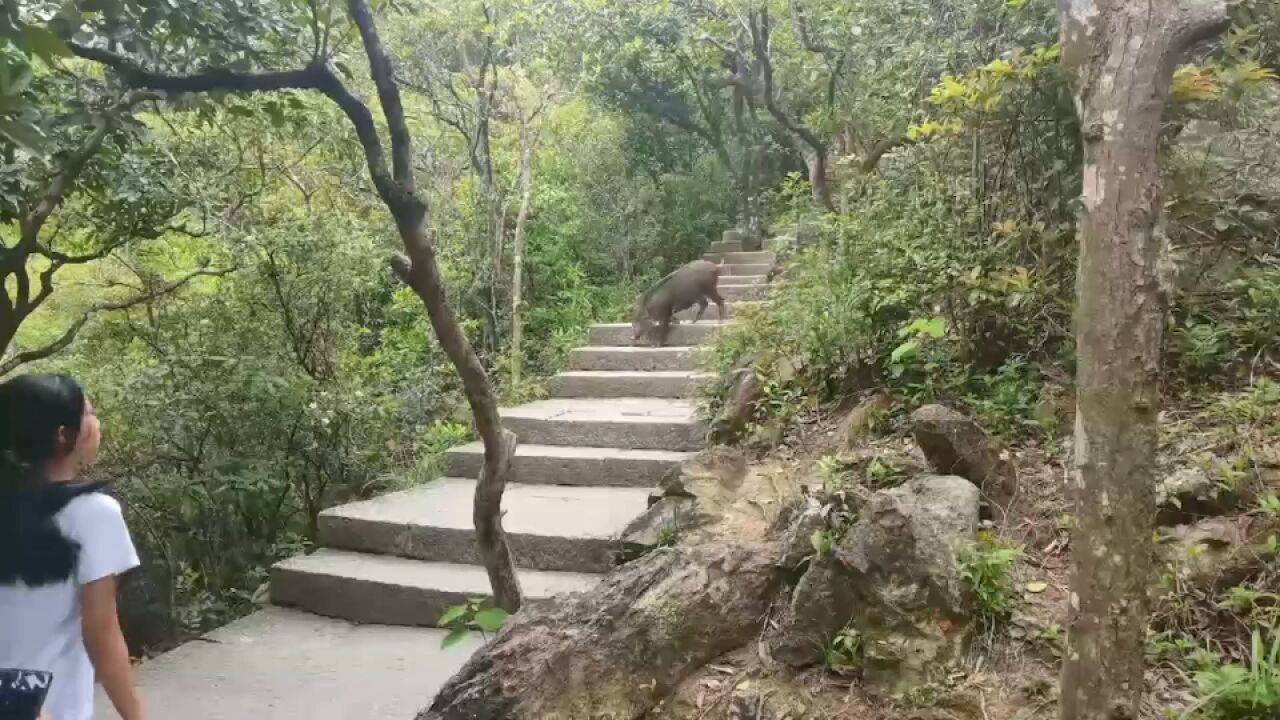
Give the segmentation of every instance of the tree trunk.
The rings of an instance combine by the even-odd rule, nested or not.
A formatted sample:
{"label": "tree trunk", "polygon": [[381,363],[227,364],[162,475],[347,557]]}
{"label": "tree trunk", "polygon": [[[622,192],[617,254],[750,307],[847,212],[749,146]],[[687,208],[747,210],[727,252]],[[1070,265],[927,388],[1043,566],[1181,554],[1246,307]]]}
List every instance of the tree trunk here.
{"label": "tree trunk", "polygon": [[530,136],[527,127],[522,127],[518,174],[521,190],[521,201],[517,216],[513,243],[512,321],[511,354],[511,380],[513,387],[518,386],[521,381],[523,360],[522,349],[523,328],[522,319],[522,303],[523,267],[526,225],[532,194],[532,164],[533,146],[536,140]]}
{"label": "tree trunk", "polygon": [[820,210],[830,213],[836,213],[828,175],[826,148],[819,146],[812,149],[804,155],[809,172],[809,178],[814,200]]}
{"label": "tree trunk", "polygon": [[1167,305],[1163,271],[1165,240],[1158,227],[1161,205],[1158,143],[1165,104],[1176,64],[1190,46],[1223,27],[1226,12],[1222,0],[1155,0],[1137,4],[1125,0],[1060,0],[1063,59],[1072,77],[1085,145],[1076,314],[1078,378],[1072,494],[1075,505],[1068,649],[1062,672],[1062,720],[1113,720],[1138,718],[1143,689],[1143,655],[1152,564],[1153,487],[1160,400],[1160,355]]}
{"label": "tree trunk", "polygon": [[520,609],[522,594],[501,521],[501,501],[517,444],[516,435],[502,428],[496,398],[484,369],[449,305],[435,256],[434,245],[427,237],[420,222],[405,222],[397,215],[397,225],[409,258],[398,257],[393,260],[394,270],[419,296],[425,306],[435,334],[442,348],[459,373],[484,449],[484,463],[476,488],[473,507],[473,517],[477,534],[477,545],[494,592],[494,604],[512,613]]}

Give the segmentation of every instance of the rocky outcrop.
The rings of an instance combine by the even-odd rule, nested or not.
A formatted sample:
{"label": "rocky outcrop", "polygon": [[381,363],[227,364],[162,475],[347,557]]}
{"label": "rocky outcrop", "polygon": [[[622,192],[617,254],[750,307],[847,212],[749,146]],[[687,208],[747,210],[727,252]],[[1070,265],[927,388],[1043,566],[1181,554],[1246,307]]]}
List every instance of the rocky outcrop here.
{"label": "rocky outcrop", "polygon": [[1157,523],[1164,526],[1184,524],[1200,518],[1223,515],[1238,507],[1242,500],[1240,493],[1213,481],[1204,470],[1195,467],[1181,469],[1163,479],[1157,487]]}
{"label": "rocky outcrop", "polygon": [[631,522],[623,532],[621,538],[623,561],[630,561],[658,547],[674,545],[685,532],[709,522],[714,519],[699,509],[697,499],[692,497],[673,496],[659,498],[649,506],[648,510]]}
{"label": "rocky outcrop", "polygon": [[911,416],[912,431],[915,439],[930,464],[936,472],[961,476],[976,484],[982,491],[984,499],[1003,507],[1011,501],[1016,491],[1016,475],[1010,463],[1003,460],[990,438],[976,421],[953,409],[940,405],[927,405],[916,410]]}
{"label": "rocky outcrop", "polygon": [[751,365],[733,371],[728,398],[714,424],[713,431],[716,437],[727,439],[734,438],[744,432],[753,417],[756,406],[763,397],[763,389],[755,372]]}
{"label": "rocky outcrop", "polygon": [[775,569],[778,548],[770,545],[707,545],[691,548],[661,548],[612,572],[591,591],[524,608],[451,679],[417,720],[601,720],[642,717],[685,677],[717,656],[743,645],[756,636],[776,590]]}
{"label": "rocky outcrop", "polygon": [[1162,545],[1164,560],[1177,576],[1180,588],[1193,587],[1213,597],[1226,590],[1256,577],[1277,560],[1273,548],[1268,547],[1268,539],[1280,533],[1280,519],[1244,515],[1233,517],[1215,517],[1170,529]]}
{"label": "rocky outcrop", "polygon": [[846,451],[856,449],[865,438],[870,434],[877,419],[893,406],[893,399],[889,394],[882,392],[876,392],[855,406],[841,422],[837,434],[842,444],[842,448]]}
{"label": "rocky outcrop", "polygon": [[955,476],[920,476],[900,486],[872,494],[855,523],[835,545],[830,554],[813,561],[793,593],[788,612],[770,646],[775,659],[798,667],[815,663],[822,643],[848,626],[861,633],[865,650],[864,678],[869,687],[894,693],[931,682],[947,672],[947,665],[962,653],[968,636],[969,592],[956,568],[955,552],[973,542],[978,525],[979,491],[969,480]]}

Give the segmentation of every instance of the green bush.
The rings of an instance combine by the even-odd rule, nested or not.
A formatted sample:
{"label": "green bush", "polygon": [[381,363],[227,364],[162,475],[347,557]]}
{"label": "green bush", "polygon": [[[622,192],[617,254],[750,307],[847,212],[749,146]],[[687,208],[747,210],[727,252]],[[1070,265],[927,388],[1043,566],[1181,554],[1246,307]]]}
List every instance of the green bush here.
{"label": "green bush", "polygon": [[[1272,720],[1280,715],[1280,636],[1274,629],[1266,630],[1255,626],[1252,633],[1251,654],[1247,665],[1220,662],[1215,659],[1194,675],[1200,695],[1198,703],[1204,716],[1213,720]],[[1271,636],[1270,643],[1266,640],[1267,634]]]}
{"label": "green bush", "polygon": [[966,581],[972,593],[978,617],[985,628],[991,630],[1011,613],[1014,597],[1011,576],[1012,565],[1021,557],[1021,551],[1004,543],[990,531],[979,531],[976,543],[971,546],[960,549],[957,553],[957,565],[962,578]]}

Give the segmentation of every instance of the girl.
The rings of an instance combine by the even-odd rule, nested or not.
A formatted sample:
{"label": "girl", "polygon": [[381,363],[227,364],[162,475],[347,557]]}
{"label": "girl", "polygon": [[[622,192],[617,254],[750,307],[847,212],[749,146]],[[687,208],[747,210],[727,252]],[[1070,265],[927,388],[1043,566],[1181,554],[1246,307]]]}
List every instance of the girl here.
{"label": "girl", "polygon": [[0,667],[52,673],[44,714],[49,720],[93,720],[95,676],[124,720],[142,720],[141,706],[132,680],[128,652],[119,624],[116,603],[117,576],[139,564],[118,502],[99,491],[102,486],[76,481],[82,469],[95,461],[100,438],[98,418],[77,382],[64,375],[25,375],[0,384]]}

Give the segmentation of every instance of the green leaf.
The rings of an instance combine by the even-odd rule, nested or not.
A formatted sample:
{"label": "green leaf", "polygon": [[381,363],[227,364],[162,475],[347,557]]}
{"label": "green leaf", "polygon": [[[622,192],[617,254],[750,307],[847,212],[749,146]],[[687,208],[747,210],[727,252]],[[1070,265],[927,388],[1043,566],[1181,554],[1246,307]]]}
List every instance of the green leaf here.
{"label": "green leaf", "polygon": [[447,649],[459,643],[468,637],[470,631],[465,628],[455,628],[448,633],[442,640],[441,645],[441,649]]}
{"label": "green leaf", "polygon": [[890,362],[896,364],[905,358],[913,356],[918,350],[920,345],[917,340],[910,340],[903,343],[892,351]]}
{"label": "green leaf", "polygon": [[467,613],[469,609],[467,605],[463,604],[449,607],[440,617],[436,624],[440,626],[450,626],[459,620]]}
{"label": "green leaf", "polygon": [[71,51],[63,41],[47,29],[36,25],[23,23],[22,28],[23,41],[30,50],[47,62],[51,62],[54,57],[68,57],[72,55]]}
{"label": "green leaf", "polygon": [[31,151],[38,150],[43,143],[45,138],[37,127],[25,122],[8,118],[0,118],[0,135]]}
{"label": "green leaf", "polygon": [[482,631],[491,633],[496,631],[501,628],[509,616],[508,612],[500,608],[487,608],[476,613],[474,620],[477,627]]}

